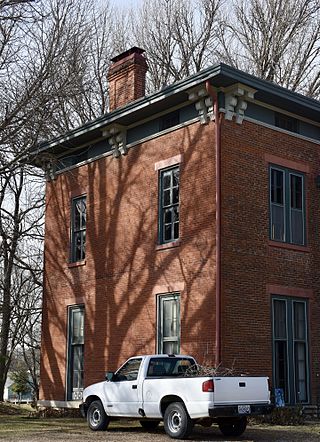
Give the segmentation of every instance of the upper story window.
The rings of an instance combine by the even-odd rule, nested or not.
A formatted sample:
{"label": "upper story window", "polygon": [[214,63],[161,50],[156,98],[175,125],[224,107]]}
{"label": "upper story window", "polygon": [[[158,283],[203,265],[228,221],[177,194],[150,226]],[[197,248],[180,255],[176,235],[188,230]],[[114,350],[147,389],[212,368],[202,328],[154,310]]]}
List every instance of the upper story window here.
{"label": "upper story window", "polygon": [[71,227],[71,262],[76,262],[81,261],[85,259],[86,233],[86,196],[82,196],[73,199],[72,202]]}
{"label": "upper story window", "polygon": [[298,120],[290,116],[276,112],[275,115],[275,126],[293,132],[298,133],[299,131],[299,124]]}
{"label": "upper story window", "polygon": [[172,112],[163,116],[160,120],[160,131],[173,127],[179,124],[180,120],[180,114],[178,110],[173,112]]}
{"label": "upper story window", "polygon": [[160,171],[159,200],[159,242],[162,244],[174,241],[179,238],[179,165],[172,168]]}
{"label": "upper story window", "polygon": [[305,178],[304,174],[284,168],[276,166],[270,166],[270,237],[272,240],[301,245],[306,245],[305,230]]}

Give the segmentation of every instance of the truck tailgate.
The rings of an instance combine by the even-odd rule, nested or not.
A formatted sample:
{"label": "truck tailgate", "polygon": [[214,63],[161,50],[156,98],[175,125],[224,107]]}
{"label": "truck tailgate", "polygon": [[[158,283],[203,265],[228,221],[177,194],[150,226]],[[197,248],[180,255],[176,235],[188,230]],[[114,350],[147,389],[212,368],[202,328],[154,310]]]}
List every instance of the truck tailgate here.
{"label": "truck tailgate", "polygon": [[268,377],[214,377],[214,401],[215,405],[241,404],[266,403],[269,401]]}

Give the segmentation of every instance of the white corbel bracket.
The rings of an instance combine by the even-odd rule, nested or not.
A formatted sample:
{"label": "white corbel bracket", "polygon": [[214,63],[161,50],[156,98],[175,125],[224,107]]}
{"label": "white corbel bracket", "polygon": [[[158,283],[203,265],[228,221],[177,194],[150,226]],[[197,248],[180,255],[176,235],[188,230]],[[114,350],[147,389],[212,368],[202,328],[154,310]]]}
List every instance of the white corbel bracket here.
{"label": "white corbel bracket", "polygon": [[211,97],[209,96],[207,90],[202,86],[200,87],[194,88],[187,91],[189,100],[194,102],[197,110],[199,114],[200,124],[207,124],[210,120],[214,120],[213,106],[213,102]]}
{"label": "white corbel bracket", "polygon": [[247,100],[254,100],[254,94],[258,91],[254,89],[240,83],[236,83],[238,84],[233,85],[225,90],[225,120],[232,120],[235,115],[236,119],[236,124],[242,124],[244,116],[245,111],[247,108]]}
{"label": "white corbel bracket", "polygon": [[113,151],[113,157],[117,158],[121,155],[126,155],[128,151],[126,144],[126,128],[118,124],[114,124],[109,126],[102,131],[103,136],[107,138],[110,145]]}

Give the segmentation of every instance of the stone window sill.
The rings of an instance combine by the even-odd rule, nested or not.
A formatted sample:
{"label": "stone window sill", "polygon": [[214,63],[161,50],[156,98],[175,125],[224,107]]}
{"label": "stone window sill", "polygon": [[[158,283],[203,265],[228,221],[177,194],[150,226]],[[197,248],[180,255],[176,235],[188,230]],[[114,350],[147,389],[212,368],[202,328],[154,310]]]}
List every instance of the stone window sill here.
{"label": "stone window sill", "polygon": [[163,250],[172,248],[180,246],[181,242],[181,241],[179,238],[178,240],[171,242],[163,244],[160,244],[156,246],[156,250]]}
{"label": "stone window sill", "polygon": [[71,262],[73,263],[68,263],[68,268],[80,267],[86,265],[86,260],[81,260],[83,261]]}
{"label": "stone window sill", "polygon": [[269,240],[269,246],[277,248],[287,249],[289,250],[298,251],[306,253],[309,253],[310,251],[310,247],[306,246],[302,246],[288,243],[284,243],[271,240]]}

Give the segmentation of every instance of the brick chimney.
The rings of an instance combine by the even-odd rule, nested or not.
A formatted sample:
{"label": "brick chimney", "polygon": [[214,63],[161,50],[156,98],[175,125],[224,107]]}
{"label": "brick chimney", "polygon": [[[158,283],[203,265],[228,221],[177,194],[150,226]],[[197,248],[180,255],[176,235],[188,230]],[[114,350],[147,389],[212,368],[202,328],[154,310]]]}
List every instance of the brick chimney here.
{"label": "brick chimney", "polygon": [[141,54],[145,52],[142,48],[134,47],[111,59],[113,63],[110,68],[108,73],[109,91],[109,110],[112,111],[129,103],[145,95],[145,82],[147,69],[148,69],[145,57]]}

